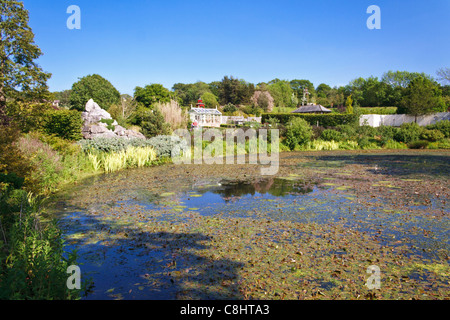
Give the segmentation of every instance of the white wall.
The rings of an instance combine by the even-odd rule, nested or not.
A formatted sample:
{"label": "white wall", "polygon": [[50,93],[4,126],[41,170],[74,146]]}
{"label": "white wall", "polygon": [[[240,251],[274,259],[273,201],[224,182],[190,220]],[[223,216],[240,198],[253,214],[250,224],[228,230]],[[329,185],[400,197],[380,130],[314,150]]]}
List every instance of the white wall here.
{"label": "white wall", "polygon": [[[397,127],[404,123],[408,123],[416,121],[414,116],[402,114],[388,115],[381,115],[373,114],[371,115],[362,115],[360,118],[360,125],[363,125],[366,119],[368,125],[374,127],[378,127],[382,125],[387,126],[395,126]],[[446,120],[450,120],[450,112],[443,112],[429,115],[421,116],[417,116],[417,122],[420,126],[424,126],[435,123],[439,121]]]}

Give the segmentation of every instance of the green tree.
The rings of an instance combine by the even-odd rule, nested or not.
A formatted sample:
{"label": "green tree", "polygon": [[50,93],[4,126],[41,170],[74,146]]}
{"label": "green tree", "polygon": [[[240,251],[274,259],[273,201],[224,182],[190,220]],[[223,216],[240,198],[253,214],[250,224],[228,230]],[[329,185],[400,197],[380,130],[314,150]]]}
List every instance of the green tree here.
{"label": "green tree", "polygon": [[345,102],[346,108],[346,112],[349,114],[353,114],[353,100],[351,95],[349,95],[346,100],[346,104]]}
{"label": "green tree", "polygon": [[214,108],[219,105],[217,98],[213,93],[209,92],[206,92],[202,94],[201,98],[203,101],[206,107],[210,108]]}
{"label": "green tree", "polygon": [[34,35],[28,24],[29,18],[28,12],[21,1],[7,0],[2,0],[0,3],[0,65],[0,124],[7,119],[6,114],[7,98],[25,98],[29,100],[40,100],[48,96],[49,92],[46,82],[52,74],[44,72],[41,68],[34,60],[38,59],[42,54],[41,50],[34,44]]}
{"label": "green tree", "polygon": [[220,81],[214,81],[208,84],[208,86],[210,91],[217,97],[219,96]]}
{"label": "green tree", "polygon": [[[173,85],[172,89],[175,95],[179,100],[180,104],[184,106],[196,105],[198,99],[202,97],[206,93],[212,93],[209,85],[203,82],[199,81],[195,83],[189,84],[177,83]],[[207,99],[212,98],[212,96],[207,95]],[[217,102],[214,106],[219,104]]]}
{"label": "green tree", "polygon": [[340,88],[333,87],[335,88],[332,88],[328,95],[329,104],[334,107],[341,106],[344,104],[344,94],[345,88],[343,87],[338,87]]}
{"label": "green tree", "polygon": [[108,80],[97,74],[93,74],[84,77],[72,85],[69,100],[72,109],[83,111],[87,102],[92,98],[103,110],[108,110],[111,105],[120,103],[120,93]]}
{"label": "green tree", "polygon": [[447,68],[442,68],[437,71],[438,79],[440,81],[443,83],[447,83],[450,84],[450,68],[446,67]]}
{"label": "green tree", "polygon": [[253,84],[249,83],[244,80],[235,78],[232,76],[225,76],[219,85],[218,92],[219,102],[223,105],[230,103],[236,105],[246,104],[250,104],[255,88]]}
{"label": "green tree", "polygon": [[397,112],[399,113],[403,113],[415,116],[417,122],[417,116],[425,115],[435,112],[443,112],[446,108],[445,103],[442,97],[442,92],[439,86],[436,82],[424,77],[419,77],[412,80],[406,89]]}
{"label": "green tree", "polygon": [[332,89],[329,85],[322,83],[316,88],[316,91],[317,97],[322,98],[327,98],[329,94]]}
{"label": "green tree", "polygon": [[70,90],[65,90],[58,92],[53,92],[55,99],[59,101],[59,107],[69,109],[71,108],[70,101],[70,96],[71,90],[69,89]]}
{"label": "green tree", "polygon": [[142,130],[140,131],[148,138],[150,138],[159,135],[166,135],[170,134],[170,125],[166,123],[163,115],[158,108],[151,109],[141,106],[140,106],[136,112],[131,120],[132,124],[140,126]]}
{"label": "green tree", "polygon": [[230,103],[226,105],[225,105],[223,109],[223,112],[227,114],[231,114],[230,115],[237,111],[237,110],[236,106]]}
{"label": "green tree", "polygon": [[281,80],[275,81],[272,80],[268,86],[268,90],[270,94],[274,100],[274,106],[279,108],[290,107],[294,107],[297,106],[293,104],[292,95],[294,92],[289,82],[285,80]]}
{"label": "green tree", "polygon": [[381,81],[387,85],[386,90],[386,99],[385,106],[399,106],[406,89],[411,81],[416,78],[421,77],[431,80],[433,80],[432,77],[424,73],[413,72],[403,71],[388,71],[383,74]]}
{"label": "green tree", "polygon": [[308,90],[309,96],[305,97],[310,101],[314,101],[317,97],[315,88],[313,83],[308,80],[302,79],[304,80],[300,80],[296,79],[289,82],[292,89],[297,97],[299,101],[301,101],[303,97],[303,89],[307,88]]}
{"label": "green tree", "polygon": [[148,108],[152,107],[153,104],[157,102],[163,103],[170,102],[171,98],[170,91],[160,84],[153,84],[147,85],[143,88],[141,87],[136,87],[134,93],[134,99],[139,103],[143,105]]}
{"label": "green tree", "polygon": [[266,92],[261,92],[258,97],[256,102],[256,106],[257,106],[263,110],[264,112],[268,112],[272,111],[271,108],[271,102],[269,98],[270,97],[270,93]]}
{"label": "green tree", "polygon": [[286,125],[286,137],[285,141],[287,146],[292,150],[294,150],[296,146],[301,146],[307,143],[311,138],[313,134],[312,128],[309,123],[305,120],[299,117],[295,117]]}

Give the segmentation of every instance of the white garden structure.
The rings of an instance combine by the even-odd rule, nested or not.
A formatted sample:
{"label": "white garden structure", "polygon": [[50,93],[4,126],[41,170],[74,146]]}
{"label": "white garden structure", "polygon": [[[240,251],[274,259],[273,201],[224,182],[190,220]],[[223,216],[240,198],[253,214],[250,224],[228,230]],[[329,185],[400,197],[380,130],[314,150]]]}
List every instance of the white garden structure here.
{"label": "white garden structure", "polygon": [[222,123],[222,113],[216,108],[214,109],[190,107],[192,108],[189,111],[190,119],[194,127],[219,127]]}

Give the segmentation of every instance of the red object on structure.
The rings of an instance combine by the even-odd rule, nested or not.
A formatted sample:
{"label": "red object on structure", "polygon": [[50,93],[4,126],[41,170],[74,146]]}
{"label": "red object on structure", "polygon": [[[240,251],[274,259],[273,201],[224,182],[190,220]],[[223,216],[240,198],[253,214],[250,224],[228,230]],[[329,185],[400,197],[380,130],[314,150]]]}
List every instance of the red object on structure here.
{"label": "red object on structure", "polygon": [[202,100],[200,99],[199,99],[196,105],[197,107],[204,108],[205,106]]}

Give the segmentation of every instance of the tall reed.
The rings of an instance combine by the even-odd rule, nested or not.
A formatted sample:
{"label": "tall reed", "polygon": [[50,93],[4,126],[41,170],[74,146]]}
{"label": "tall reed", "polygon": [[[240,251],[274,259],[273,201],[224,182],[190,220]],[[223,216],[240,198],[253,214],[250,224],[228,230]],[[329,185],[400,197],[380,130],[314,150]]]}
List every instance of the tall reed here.
{"label": "tall reed", "polygon": [[157,158],[156,153],[153,148],[148,146],[144,147],[138,147],[130,146],[127,148],[117,152],[105,152],[95,153],[89,152],[87,155],[95,171],[102,170],[107,173],[113,172],[128,168],[149,166]]}

